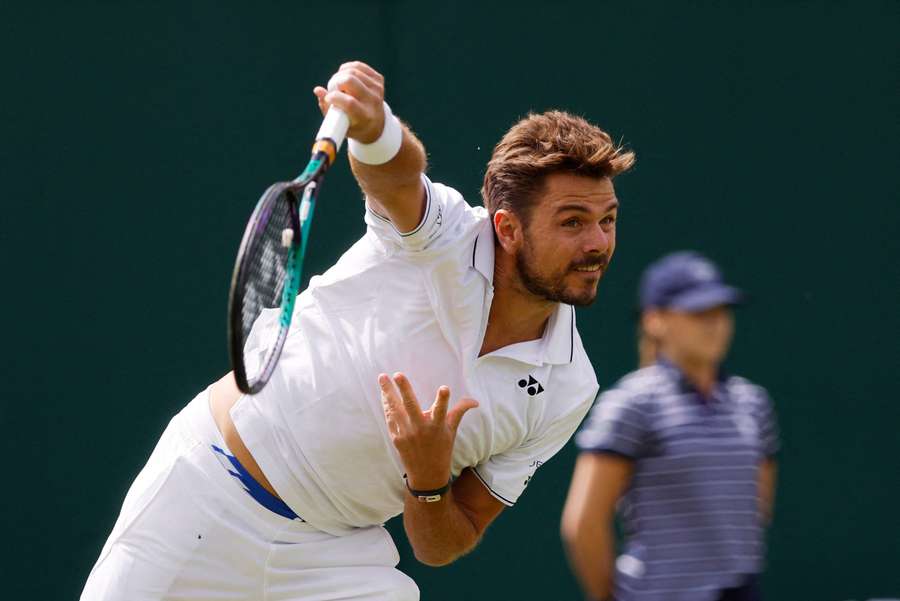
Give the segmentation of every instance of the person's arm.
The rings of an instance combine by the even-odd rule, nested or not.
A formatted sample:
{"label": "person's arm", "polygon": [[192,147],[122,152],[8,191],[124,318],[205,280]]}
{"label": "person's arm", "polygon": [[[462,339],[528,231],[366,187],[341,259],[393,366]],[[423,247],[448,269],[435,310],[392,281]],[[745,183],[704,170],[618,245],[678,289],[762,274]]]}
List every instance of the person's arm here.
{"label": "person's arm", "polygon": [[758,477],[758,491],[760,512],[764,525],[768,526],[772,520],[774,512],[774,504],[777,475],[777,461],[773,458],[766,458],[760,465]]}
{"label": "person's arm", "polygon": [[612,592],[615,557],[615,539],[613,525],[616,503],[629,484],[633,471],[633,461],[622,456],[605,453],[583,452],[578,458],[561,520],[561,535],[564,542],[570,564],[588,599],[604,600],[608,599]]}
{"label": "person's arm", "polygon": [[[423,412],[408,380],[403,374],[397,373],[392,378],[383,373],[379,376],[384,414],[390,435],[404,465],[408,486],[420,491],[441,489],[449,482],[452,451],[457,429],[466,411],[479,405],[472,399],[464,398],[448,409],[450,392],[447,387],[440,387],[434,404]],[[467,468],[456,480],[449,491],[436,502],[422,502],[408,493],[404,507],[404,525],[417,560],[431,566],[444,566],[474,548],[487,526],[502,511],[503,505],[490,494]]]}
{"label": "person's arm", "polygon": [[490,494],[468,467],[453,483],[450,494],[437,503],[423,503],[408,494],[405,501],[403,519],[404,527],[417,559],[424,564],[435,567],[449,564],[475,547],[487,527],[499,514],[505,506]]}
{"label": "person's arm", "polygon": [[781,447],[778,423],[773,403],[764,388],[757,387],[761,404],[761,409],[758,413],[761,451],[764,457],[760,464],[758,474],[758,495],[760,516],[764,526],[768,526],[773,518],[776,489],[777,469],[777,462],[776,457]]}
{"label": "person's arm", "polygon": [[[426,194],[422,178],[426,165],[426,155],[422,144],[406,126],[401,124],[402,132],[402,142],[398,153],[387,162],[379,165],[364,164],[350,154],[351,168],[372,209],[378,213],[390,219],[399,232],[407,232],[416,228],[424,217]],[[365,63],[355,61],[343,64],[329,82],[330,91],[318,85],[314,91],[324,115],[332,104],[344,110],[350,121],[348,137],[365,144],[378,140],[385,126],[384,97],[384,77]]]}

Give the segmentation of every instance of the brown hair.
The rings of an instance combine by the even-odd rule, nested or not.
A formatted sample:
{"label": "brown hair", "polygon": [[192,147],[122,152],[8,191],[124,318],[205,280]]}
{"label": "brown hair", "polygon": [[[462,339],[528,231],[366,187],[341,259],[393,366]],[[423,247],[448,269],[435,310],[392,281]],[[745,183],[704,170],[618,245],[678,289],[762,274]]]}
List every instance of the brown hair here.
{"label": "brown hair", "polygon": [[570,172],[598,178],[605,177],[612,178],[630,168],[635,162],[635,154],[613,144],[609,134],[580,117],[554,110],[539,114],[530,114],[514,125],[495,147],[484,177],[482,192],[483,202],[491,216],[500,208],[511,210],[527,224],[538,191],[542,189],[546,175],[557,172]]}

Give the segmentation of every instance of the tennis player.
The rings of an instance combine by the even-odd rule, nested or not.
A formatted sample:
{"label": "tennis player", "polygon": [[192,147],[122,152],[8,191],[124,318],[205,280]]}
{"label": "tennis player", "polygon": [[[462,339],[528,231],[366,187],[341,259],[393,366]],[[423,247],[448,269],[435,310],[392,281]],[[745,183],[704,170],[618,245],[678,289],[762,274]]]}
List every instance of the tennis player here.
{"label": "tennis player", "polygon": [[[365,234],[299,296],[291,329],[277,369],[260,394],[241,396],[230,373],[204,391],[173,419],[125,498],[120,516],[87,581],[82,600],[216,599],[317,600],[415,600],[420,596],[415,582],[395,569],[399,556],[382,523],[400,513],[417,559],[433,567],[447,564],[471,550],[502,509],[515,503],[538,468],[566,443],[588,410],[599,388],[576,328],[574,307],[591,304],[614,252],[618,201],[611,180],[631,166],[635,158],[612,143],[609,135],[580,118],[556,111],[529,116],[513,126],[496,147],[484,177],[483,207],[472,208],[456,190],[427,179],[424,146],[384,103],[384,77],[362,62],[344,63],[326,87],[314,91],[322,111],[335,104],[349,114],[351,167],[365,196]],[[261,351],[252,332],[244,352],[250,365]]]}
{"label": "tennis player", "polygon": [[[575,439],[582,452],[578,458],[562,520],[562,532],[573,568],[590,600],[627,601],[761,601],[757,577],[762,568],[764,553],[763,534],[772,514],[778,435],[773,409],[764,389],[739,376],[727,374],[720,368],[731,342],[733,330],[732,306],[742,301],[742,292],[724,283],[719,269],[708,259],[690,251],[665,256],[647,268],[641,282],[642,331],[645,337],[642,360],[655,351],[653,363],[628,375],[601,396]],[[623,521],[626,538],[623,551],[615,558],[613,520],[617,509]]]}

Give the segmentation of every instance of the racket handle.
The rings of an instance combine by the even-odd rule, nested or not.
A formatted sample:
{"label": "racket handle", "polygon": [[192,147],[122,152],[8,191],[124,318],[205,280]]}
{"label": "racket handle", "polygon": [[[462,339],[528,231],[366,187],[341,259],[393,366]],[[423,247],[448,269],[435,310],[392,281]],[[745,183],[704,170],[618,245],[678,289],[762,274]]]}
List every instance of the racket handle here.
{"label": "racket handle", "polygon": [[335,153],[339,150],[346,136],[349,126],[349,119],[344,111],[332,105],[328,110],[316,137],[317,141],[326,138],[330,139],[335,145]]}

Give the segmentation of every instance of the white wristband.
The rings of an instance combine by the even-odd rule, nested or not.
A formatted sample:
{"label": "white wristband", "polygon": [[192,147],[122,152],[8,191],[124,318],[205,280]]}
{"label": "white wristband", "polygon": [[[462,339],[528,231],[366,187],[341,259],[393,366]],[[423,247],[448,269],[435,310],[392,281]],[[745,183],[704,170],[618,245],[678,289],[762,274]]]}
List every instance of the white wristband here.
{"label": "white wristband", "polygon": [[388,104],[384,101],[384,111],[385,117],[383,130],[378,139],[371,143],[365,144],[353,139],[349,140],[348,147],[350,154],[359,162],[370,165],[380,165],[388,162],[399,152],[403,137],[402,128],[398,118],[394,116]]}

